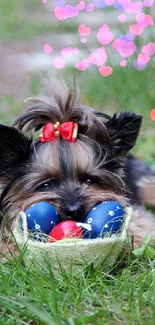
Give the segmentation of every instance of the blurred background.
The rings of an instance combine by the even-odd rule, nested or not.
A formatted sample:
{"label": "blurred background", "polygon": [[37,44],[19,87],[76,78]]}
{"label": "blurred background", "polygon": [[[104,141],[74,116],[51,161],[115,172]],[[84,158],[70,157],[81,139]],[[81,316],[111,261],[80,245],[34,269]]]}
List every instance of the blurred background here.
{"label": "blurred background", "polygon": [[[80,1],[50,0],[0,0],[0,123],[2,123],[10,125],[14,119],[24,108],[23,102],[26,97],[39,94],[41,83],[41,78],[46,76],[49,71],[51,75],[62,75],[66,80],[69,85],[71,85],[75,72],[78,72],[78,84],[81,89],[81,102],[102,110],[111,114],[125,110],[139,113],[144,116],[143,124],[139,139],[136,146],[133,151],[138,157],[143,159],[152,165],[155,165],[155,122],[150,119],[150,112],[155,106],[155,53],[151,57],[150,61],[145,68],[135,69],[133,62],[141,51],[141,47],[151,42],[155,42],[155,27],[152,25],[145,28],[144,32],[140,35],[134,36],[129,32],[131,24],[136,24],[136,13],[126,14],[127,18],[123,23],[118,20],[118,15],[125,14],[121,5],[121,1],[111,1],[112,5],[107,6],[103,0]],[[75,68],[75,62],[82,60],[89,56],[95,50],[103,46],[98,41],[96,37],[100,27],[104,24],[107,24],[115,39],[117,38],[135,42],[137,49],[134,55],[127,57],[127,67],[120,66],[120,62],[124,59],[117,51],[113,49],[111,43],[105,46],[108,55],[108,59],[105,65],[110,65],[113,69],[113,73],[107,77],[105,77],[99,73],[99,66],[90,64],[85,71],[80,71]],[[54,9],[58,8],[63,8],[67,5],[77,6],[79,3],[82,9],[82,3],[89,7],[80,10],[79,15],[66,19],[59,20],[54,13]],[[143,12],[155,19],[155,7],[152,0],[140,1],[144,5]],[[91,27],[91,33],[86,38],[86,43],[82,43],[78,28],[81,23]],[[66,58],[62,56],[61,50],[68,47],[79,48],[79,53]],[[58,57],[60,61],[65,59],[65,66],[61,69],[54,66],[53,61],[54,57]]]}

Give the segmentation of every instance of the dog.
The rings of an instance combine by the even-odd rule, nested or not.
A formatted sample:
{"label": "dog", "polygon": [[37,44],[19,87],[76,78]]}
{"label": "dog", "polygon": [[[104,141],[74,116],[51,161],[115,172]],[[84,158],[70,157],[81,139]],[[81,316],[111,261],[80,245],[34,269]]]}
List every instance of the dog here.
{"label": "dog", "polygon": [[49,202],[57,209],[61,221],[69,219],[83,222],[90,209],[98,203],[107,200],[119,201],[125,207],[131,204],[134,208],[133,219],[130,226],[129,234],[134,234],[135,240],[135,247],[139,245],[147,233],[151,233],[155,239],[155,221],[153,215],[143,208],[143,199],[140,195],[138,183],[143,176],[149,177],[153,172],[150,168],[130,154],[129,151],[135,146],[142,122],[142,116],[135,113],[122,112],[111,116],[95,109],[81,105],[79,92],[75,84],[73,93],[68,89],[64,82],[49,81],[47,93],[38,98],[29,98],[27,102],[27,108],[15,121],[12,126],[0,125],[0,206],[1,216],[1,239],[6,238],[9,230],[12,226],[19,212],[35,202],[44,200]]}

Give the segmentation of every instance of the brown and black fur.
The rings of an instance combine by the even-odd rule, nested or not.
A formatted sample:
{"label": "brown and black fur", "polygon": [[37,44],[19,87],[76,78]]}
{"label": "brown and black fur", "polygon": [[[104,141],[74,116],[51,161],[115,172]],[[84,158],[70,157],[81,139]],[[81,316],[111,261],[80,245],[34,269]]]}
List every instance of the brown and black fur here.
{"label": "brown and black fur", "polygon": [[[7,227],[11,227],[19,211],[23,210],[31,204],[38,201],[43,200],[50,202],[57,210],[62,220],[70,219],[79,221],[83,221],[91,208],[96,204],[102,201],[111,199],[119,201],[125,206],[133,203],[141,206],[141,202],[138,192],[137,182],[131,175],[133,166],[135,162],[135,158],[128,154],[135,144],[140,128],[142,120],[141,116],[134,113],[129,113],[123,112],[118,115],[115,114],[111,117],[103,113],[81,105],[79,101],[79,94],[75,87],[73,95],[63,82],[51,82],[50,89],[50,94],[34,99],[29,99],[28,104],[28,109],[19,116],[11,127],[0,125],[0,209],[5,218],[1,218],[1,237],[5,236]],[[55,123],[58,121],[61,123],[69,121],[77,122],[79,128],[77,139],[74,144],[60,138],[50,142],[40,143],[37,138],[38,133],[47,122]],[[131,230],[135,235],[138,244],[149,228],[145,229],[139,229],[145,218],[143,213],[135,212],[135,219],[131,224]],[[155,223],[153,217],[148,213],[148,224],[154,227]]]}

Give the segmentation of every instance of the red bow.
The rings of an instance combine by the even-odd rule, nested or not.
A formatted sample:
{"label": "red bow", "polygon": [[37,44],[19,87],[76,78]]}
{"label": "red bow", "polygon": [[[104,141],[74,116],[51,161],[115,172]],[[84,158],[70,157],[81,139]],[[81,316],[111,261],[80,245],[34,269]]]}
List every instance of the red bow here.
{"label": "red bow", "polygon": [[51,141],[55,139],[59,136],[63,137],[62,138],[71,142],[75,142],[77,135],[78,129],[78,125],[74,122],[67,122],[60,124],[60,122],[56,122],[55,124],[49,123],[45,124],[43,128],[43,130],[40,136],[39,137],[40,142],[47,142]]}

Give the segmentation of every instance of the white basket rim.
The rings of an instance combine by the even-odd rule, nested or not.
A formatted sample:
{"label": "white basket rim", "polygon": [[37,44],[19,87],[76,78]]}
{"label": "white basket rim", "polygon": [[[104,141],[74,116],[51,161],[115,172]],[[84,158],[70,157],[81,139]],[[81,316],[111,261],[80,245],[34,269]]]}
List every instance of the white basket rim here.
{"label": "white basket rim", "polygon": [[[28,230],[26,216],[24,212],[22,211],[21,210],[17,217],[14,224],[13,231],[17,243],[24,245],[31,246],[39,248],[46,248],[44,247],[51,249],[61,247],[73,247],[76,243],[76,247],[79,246],[100,245],[105,245],[111,243],[115,243],[116,241],[123,242],[127,239],[127,233],[132,215],[132,211],[133,211],[131,207],[127,207],[126,209],[125,207],[125,220],[123,225],[122,230],[115,238],[109,237],[101,239],[102,238],[89,239],[85,239],[79,240],[77,239],[73,240],[72,238],[71,242],[60,241],[49,243],[34,241],[29,238],[28,237]],[[19,226],[19,225],[22,219],[23,229],[22,231]]]}

